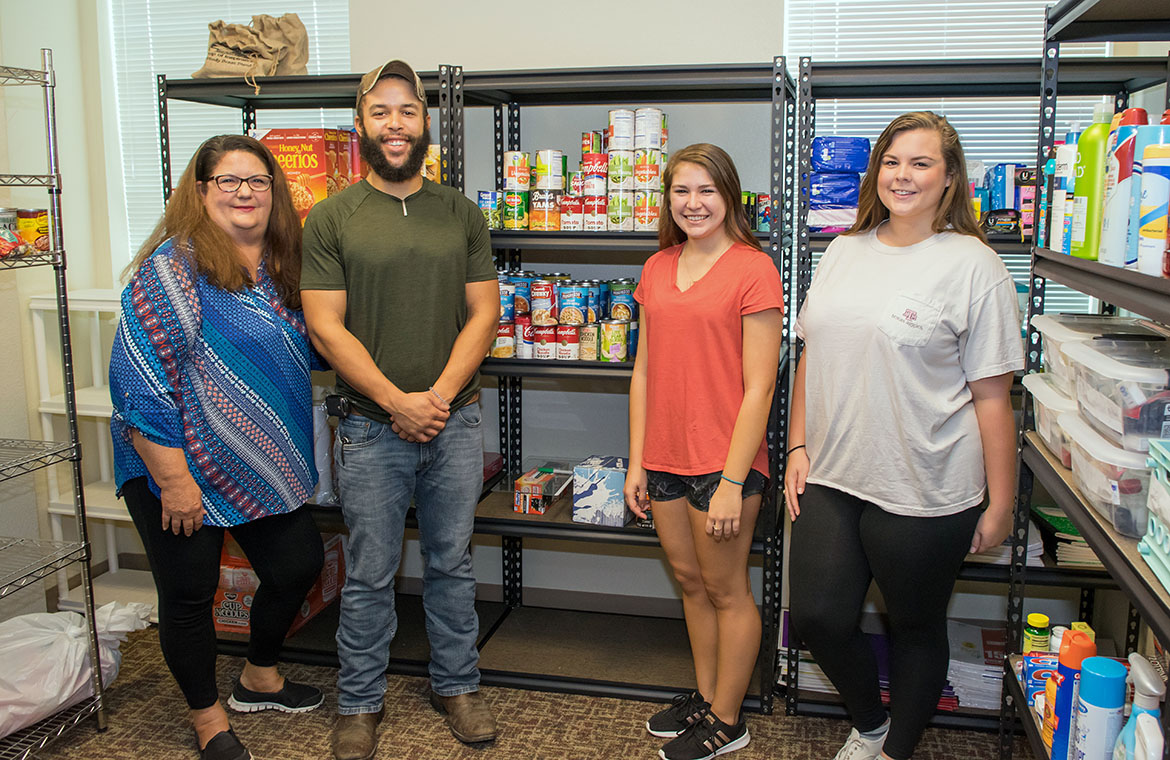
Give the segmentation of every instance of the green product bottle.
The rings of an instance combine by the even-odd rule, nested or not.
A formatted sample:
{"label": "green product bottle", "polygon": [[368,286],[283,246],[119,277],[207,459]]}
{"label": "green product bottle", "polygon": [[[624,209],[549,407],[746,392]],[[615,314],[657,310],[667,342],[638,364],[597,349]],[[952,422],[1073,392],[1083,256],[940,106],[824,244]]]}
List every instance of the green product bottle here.
{"label": "green product bottle", "polygon": [[1076,164],[1070,254],[1079,258],[1097,260],[1100,243],[1106,167],[1106,152],[1113,106],[1108,103],[1098,103],[1094,110],[1094,123],[1083,131],[1077,143],[1077,160]]}

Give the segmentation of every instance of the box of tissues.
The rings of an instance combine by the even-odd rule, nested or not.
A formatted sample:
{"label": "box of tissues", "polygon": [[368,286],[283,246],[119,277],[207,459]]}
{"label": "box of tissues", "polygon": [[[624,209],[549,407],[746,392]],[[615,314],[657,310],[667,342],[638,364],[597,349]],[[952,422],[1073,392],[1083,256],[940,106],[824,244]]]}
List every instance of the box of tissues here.
{"label": "box of tissues", "polygon": [[574,467],[572,520],[576,522],[615,527],[624,527],[633,515],[624,504],[623,490],[627,467],[627,459],[623,457],[605,457],[593,455]]}

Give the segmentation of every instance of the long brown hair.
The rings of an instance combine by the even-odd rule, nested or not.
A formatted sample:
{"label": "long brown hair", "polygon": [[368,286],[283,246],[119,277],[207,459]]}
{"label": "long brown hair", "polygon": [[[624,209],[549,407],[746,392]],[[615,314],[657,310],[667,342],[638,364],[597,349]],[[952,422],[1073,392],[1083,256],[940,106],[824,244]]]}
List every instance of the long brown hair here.
{"label": "long brown hair", "polygon": [[240,262],[236,246],[227,233],[208,217],[203,200],[206,184],[210,181],[216,167],[227,153],[238,151],[250,153],[262,161],[273,178],[271,189],[272,206],[265,237],[265,267],[285,305],[294,309],[300,309],[299,281],[301,268],[302,230],[283,171],[267,147],[251,137],[240,135],[222,135],[206,139],[193,156],[173,192],[162,217],[123,274],[124,278],[132,276],[160,245],[174,237],[211,285],[231,291],[238,291],[253,284],[250,276]]}
{"label": "long brown hair", "polygon": [[663,249],[686,242],[687,236],[674,220],[671,209],[671,187],[675,173],[681,163],[695,164],[706,170],[713,182],[726,207],[724,222],[725,231],[733,240],[762,251],[760,244],[750,230],[742,204],[740,178],[732,159],[722,148],[708,143],[699,143],[691,145],[671,154],[663,174],[663,202],[658,225],[659,248]]}
{"label": "long brown hair", "polygon": [[857,220],[844,234],[858,234],[874,229],[889,217],[889,212],[878,196],[877,185],[881,162],[896,136],[906,131],[929,130],[938,134],[947,173],[951,180],[944,192],[932,221],[932,230],[937,233],[950,228],[959,233],[975,237],[984,242],[986,238],[975,217],[972,205],[963,150],[957,132],[944,117],[929,111],[906,113],[893,119],[878,138],[872,149],[866,174],[860,188]]}

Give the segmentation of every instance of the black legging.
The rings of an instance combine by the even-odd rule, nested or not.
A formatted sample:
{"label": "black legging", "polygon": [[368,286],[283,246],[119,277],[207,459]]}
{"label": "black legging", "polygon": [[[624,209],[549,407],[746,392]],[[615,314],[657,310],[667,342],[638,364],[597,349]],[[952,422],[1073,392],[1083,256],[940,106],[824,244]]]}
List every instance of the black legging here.
{"label": "black legging", "polygon": [[[161,529],[161,502],[150,490],[145,476],[126,481],[122,492],[129,512],[142,539],[158,591],[160,644],[164,658],[192,710],[210,707],[218,701],[215,674],[217,646],[211,607],[219,579],[220,558],[225,529],[206,525],[189,536]],[[276,666],[283,640],[307,593],[320,573],[324,557],[321,537],[307,509],[299,509],[291,513],[266,517],[228,529],[246,554],[260,581],[250,613],[250,637],[247,660],[258,667]]]}
{"label": "black legging", "polygon": [[883,751],[896,760],[909,759],[937,705],[946,678],[949,654],[945,614],[957,575],[967,552],[982,509],[974,507],[950,516],[925,518],[894,515],[871,503],[830,488],[809,484],[799,500],[800,513],[791,534],[790,575],[791,608],[794,628],[843,699],[859,732],[868,732],[880,727],[887,716],[881,701],[875,656],[858,624],[871,578],[881,591],[888,614],[891,644],[890,681],[891,698],[890,727]]}

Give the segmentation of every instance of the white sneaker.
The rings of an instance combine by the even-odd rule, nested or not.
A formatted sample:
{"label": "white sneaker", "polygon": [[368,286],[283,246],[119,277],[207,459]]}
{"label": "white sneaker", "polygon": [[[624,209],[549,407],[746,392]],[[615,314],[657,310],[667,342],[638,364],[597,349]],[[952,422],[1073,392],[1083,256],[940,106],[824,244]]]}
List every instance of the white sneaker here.
{"label": "white sneaker", "polygon": [[882,735],[875,739],[868,739],[862,736],[856,728],[851,729],[847,741],[835,756],[834,760],[876,760],[880,757],[885,738],[888,734],[889,724],[887,720]]}

